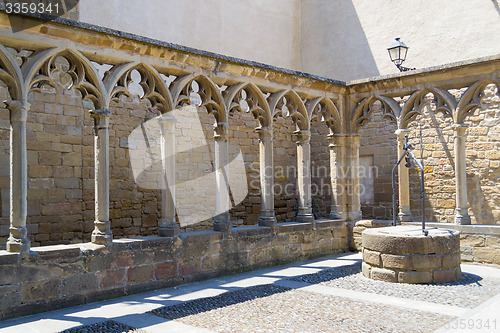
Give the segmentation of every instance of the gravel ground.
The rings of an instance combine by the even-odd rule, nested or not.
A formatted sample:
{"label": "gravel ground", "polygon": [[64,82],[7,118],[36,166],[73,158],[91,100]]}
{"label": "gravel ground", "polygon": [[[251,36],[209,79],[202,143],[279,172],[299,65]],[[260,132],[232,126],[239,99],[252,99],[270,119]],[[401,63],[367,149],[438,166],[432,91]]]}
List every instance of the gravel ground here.
{"label": "gravel ground", "polygon": [[334,332],[432,332],[453,319],[453,317],[431,314],[422,312],[379,305],[371,303],[301,291],[291,290],[291,291],[276,293],[269,296],[255,299],[180,318],[176,321],[193,326],[206,328],[218,332]]}
{"label": "gravel ground", "polygon": [[[455,318],[455,317],[379,304],[367,301],[362,301],[293,289],[271,284],[256,286],[153,310],[150,313],[169,320],[174,320],[195,327],[204,328],[217,332],[371,332],[432,332]],[[500,280],[489,277],[482,278],[473,274],[464,273],[461,281],[453,283],[437,285],[420,285],[396,284],[364,278],[361,274],[361,263],[328,269],[317,273],[287,278],[290,280],[358,291],[393,296],[400,298],[424,301],[467,308],[473,308],[500,292]],[[118,332],[141,333],[146,332],[109,320],[101,323],[79,327],[67,330],[62,333]]]}
{"label": "gravel ground", "polygon": [[232,292],[228,292],[217,296],[199,299],[176,305],[156,309],[150,312],[151,313],[170,320],[180,318],[191,315],[195,315],[204,312],[245,302],[251,300],[269,296],[275,294],[285,292],[292,289],[284,287],[271,285],[260,285]]}
{"label": "gravel ground", "polygon": [[327,286],[359,291],[386,295],[409,299],[431,302],[468,308],[472,308],[482,303],[496,294],[500,293],[500,279],[482,278],[473,274],[463,273],[463,279],[457,282],[437,285],[398,284],[368,279],[361,275],[361,264],[353,265],[326,270],[313,274],[305,275],[290,279],[293,280],[313,284],[320,283]]}
{"label": "gravel ground", "polygon": [[109,320],[109,321],[102,322],[90,325],[83,326],[77,327],[62,331],[61,333],[105,333],[103,332],[110,333],[145,333],[145,331],[136,329],[127,325],[126,325]]}

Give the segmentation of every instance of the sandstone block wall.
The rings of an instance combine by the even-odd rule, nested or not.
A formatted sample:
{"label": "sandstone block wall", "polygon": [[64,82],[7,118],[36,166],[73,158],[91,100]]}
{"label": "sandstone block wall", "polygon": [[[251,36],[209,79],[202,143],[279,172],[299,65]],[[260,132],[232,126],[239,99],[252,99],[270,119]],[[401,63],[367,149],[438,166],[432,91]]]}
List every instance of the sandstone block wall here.
{"label": "sandstone block wall", "polygon": [[341,222],[316,222],[316,229],[309,223],[279,224],[275,232],[271,228],[254,226],[235,228],[233,234],[229,235],[211,231],[182,233],[179,238],[163,238],[154,236],[116,240],[110,248],[89,243],[69,245],[61,245],[33,248],[29,256],[22,258],[17,254],[0,251],[0,320],[58,308],[91,302],[213,277],[220,275],[268,266],[300,259],[345,251],[347,244],[347,233],[345,225]]}
{"label": "sandstone block wall", "polygon": [[461,255],[462,261],[469,262],[474,262],[491,264],[500,265],[500,230],[497,228],[490,228],[486,227],[474,230],[464,225],[461,229]]}
{"label": "sandstone block wall", "polygon": [[[364,125],[360,130],[360,158],[367,157],[372,161],[372,165],[364,164],[360,165],[361,189],[361,208],[363,217],[371,219],[392,219],[392,186],[391,177],[393,164],[397,162],[397,144],[395,132],[397,128],[396,124],[383,117],[382,111],[375,109],[371,116],[371,120]],[[373,184],[367,184],[365,180],[372,174]],[[363,197],[371,197],[371,200],[364,200]],[[367,192],[372,191],[371,195]]]}
{"label": "sandstone block wall", "polygon": [[[410,132],[409,137],[414,146],[413,152],[420,159],[422,147],[425,177],[426,207],[425,216],[428,221],[454,223],[455,209],[454,134],[452,118],[436,112],[430,107],[425,107],[422,111],[422,115],[417,116],[409,125]],[[500,224],[500,152],[500,107],[490,104],[491,108],[481,107],[465,119],[468,125],[466,149],[467,159],[467,182],[469,213],[473,224]],[[392,219],[392,199],[391,170],[397,158],[396,124],[382,117],[382,112],[374,105],[369,121],[360,129],[361,139],[360,155],[373,155],[374,166],[379,174],[374,178],[375,197],[374,202],[362,204],[363,217],[370,219]],[[420,172],[414,164],[410,170],[410,199],[412,215],[415,221],[420,220]],[[464,89],[451,91],[458,98],[465,90]],[[420,132],[422,136],[422,146],[420,142]]]}
{"label": "sandstone block wall", "polygon": [[[92,131],[93,122],[87,111],[93,104],[82,100],[78,91],[66,89],[70,81],[65,75],[61,75],[60,82],[55,89],[31,93],[29,101],[31,105],[27,123],[28,173],[28,222],[29,236],[33,246],[88,242],[94,226],[94,137]],[[148,111],[149,103],[134,96],[112,103],[109,134],[110,150],[110,212],[111,228],[115,238],[155,235],[160,217],[161,190],[146,186],[135,178],[131,162],[137,155],[138,143],[129,138],[133,130],[139,128],[155,115]],[[204,108],[188,106],[176,111],[180,116],[176,124],[176,207],[181,231],[212,230],[215,202],[214,145],[213,131],[214,117],[208,114]],[[229,124],[230,160],[234,160],[240,153],[243,160],[243,170],[229,170],[235,185],[231,187],[233,203],[230,213],[233,226],[256,225],[260,210],[260,196],[258,135],[255,130],[259,123],[248,112],[237,112],[230,115]],[[274,124],[275,207],[278,222],[293,221],[297,213],[296,160],[296,145],[291,138],[295,126],[290,118],[276,118]],[[0,249],[5,247],[9,225],[9,110],[0,107]],[[314,152],[312,162],[323,166],[328,173],[316,178],[317,183],[328,184],[328,188],[314,193],[315,215],[322,218],[329,212],[330,204],[329,156],[326,136],[328,132],[324,123],[316,122],[311,143]],[[0,96],[2,100],[10,99],[6,87],[1,85]],[[148,140],[149,145],[159,144],[150,136]],[[66,63],[62,58],[59,64],[63,70]]]}
{"label": "sandstone block wall", "polygon": [[327,218],[330,212],[331,198],[332,193],[330,173],[330,156],[329,143],[327,137],[329,131],[325,124],[317,120],[312,122],[311,129],[311,189],[313,214],[314,214],[316,218]]}

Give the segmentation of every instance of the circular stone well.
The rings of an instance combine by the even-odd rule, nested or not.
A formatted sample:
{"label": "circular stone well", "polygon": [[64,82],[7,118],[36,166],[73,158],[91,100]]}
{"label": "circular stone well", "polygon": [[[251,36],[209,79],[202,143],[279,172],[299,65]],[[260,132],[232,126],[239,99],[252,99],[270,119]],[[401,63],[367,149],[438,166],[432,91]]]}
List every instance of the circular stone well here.
{"label": "circular stone well", "polygon": [[427,237],[423,234],[421,226],[395,226],[389,227],[368,229],[363,232],[362,237],[363,256],[362,273],[365,277],[377,280],[402,283],[447,283],[461,280],[460,257],[460,239],[458,231],[445,229],[429,228]]}

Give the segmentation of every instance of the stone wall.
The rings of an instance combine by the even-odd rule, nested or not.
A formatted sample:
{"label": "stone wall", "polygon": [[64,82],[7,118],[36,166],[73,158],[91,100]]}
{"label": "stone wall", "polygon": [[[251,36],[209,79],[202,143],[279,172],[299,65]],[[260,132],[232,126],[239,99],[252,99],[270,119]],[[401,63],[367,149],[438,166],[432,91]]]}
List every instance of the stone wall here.
{"label": "stone wall", "polygon": [[[28,218],[29,234],[34,246],[89,241],[94,219],[94,171],[92,121],[85,110],[91,106],[82,101],[78,93],[58,86],[56,90],[30,94],[31,110],[29,114],[27,128],[28,164]],[[141,187],[135,182],[130,163],[129,135],[148,117],[148,102],[135,98],[123,99],[112,105],[110,136],[110,215],[114,237],[155,235],[160,214],[160,191]],[[184,217],[185,224],[180,223],[183,231],[212,230],[214,192],[211,186],[214,180],[206,175],[213,174],[214,144],[212,127],[214,118],[202,108],[191,106],[182,109],[183,119],[175,124],[178,135],[177,174],[177,212]],[[468,118],[467,159],[469,210],[474,224],[500,224],[500,199],[498,188],[500,173],[499,108],[482,109]],[[415,143],[414,153],[420,157],[420,128],[424,147],[426,197],[426,220],[437,222],[454,222],[455,188],[453,137],[450,118],[425,109],[423,114],[410,123],[410,140]],[[362,201],[363,217],[371,219],[392,219],[391,169],[396,159],[395,124],[382,117],[382,112],[375,107],[371,114],[371,120],[361,128],[360,158],[369,157],[374,166],[362,165],[360,177],[373,172],[373,201]],[[229,125],[230,154],[233,160],[241,152],[246,174],[232,173],[235,178],[246,178],[246,186],[239,180],[234,196],[244,197],[230,211],[234,226],[256,224],[260,209],[260,190],[259,175],[257,123],[249,113],[240,112],[231,115]],[[289,118],[277,118],[275,122],[274,140],[275,192],[276,216],[279,222],[292,221],[297,209],[296,170],[296,144],[290,139],[295,126]],[[330,208],[329,155],[326,136],[328,131],[324,123],[312,121],[311,149],[313,210],[317,218],[325,217]],[[9,111],[2,108],[0,112],[0,195],[0,245],[4,247],[9,225]],[[420,216],[419,172],[414,166],[410,171],[411,206],[414,220]],[[187,180],[196,181],[196,186],[204,190],[193,195],[186,187],[191,184]],[[7,90],[1,87],[2,99],[8,99]]]}
{"label": "stone wall", "polygon": [[[371,165],[367,164],[360,164],[361,194],[361,206],[363,218],[384,219],[392,219],[392,184],[391,179],[392,171],[392,167],[397,161],[397,145],[395,132],[397,128],[396,124],[383,117],[382,111],[375,106],[371,114],[371,119],[360,130],[360,159],[367,158],[373,161]],[[364,196],[374,198],[371,200],[363,200]],[[372,195],[366,195],[365,191],[373,191]],[[373,184],[367,184],[368,179],[373,179]]]}
{"label": "stone wall", "polygon": [[465,262],[473,262],[500,265],[500,229],[496,226],[455,226],[453,227],[461,232],[461,260]]}
{"label": "stone wall", "polygon": [[315,223],[315,229],[311,223],[295,223],[279,224],[275,231],[267,227],[254,226],[235,228],[231,235],[212,231],[183,233],[177,238],[145,237],[141,238],[114,240],[112,246],[107,248],[89,243],[70,245],[61,245],[33,248],[31,253],[25,257],[0,250],[0,320],[119,296],[208,278],[230,273],[312,257],[345,251],[347,244],[347,233],[345,225],[341,222],[324,221]]}
{"label": "stone wall", "polygon": [[[29,94],[31,108],[27,122],[28,176],[28,233],[33,246],[88,242],[94,226],[94,137],[92,133],[92,120],[87,111],[93,104],[82,100],[78,91],[66,89],[70,80],[62,75],[56,88]],[[110,213],[111,227],[114,238],[156,235],[160,216],[161,193],[158,186],[149,186],[147,180],[139,179],[132,164],[133,159],[144,159],[151,152],[159,156],[158,133],[147,133],[149,140],[144,140],[141,124],[150,129],[146,122],[156,116],[148,111],[149,102],[132,95],[111,103],[110,112]],[[176,199],[177,219],[182,231],[212,230],[215,207],[214,139],[213,132],[214,117],[203,108],[195,106],[186,106],[175,111],[176,121]],[[231,113],[229,124],[230,162],[240,158],[243,163],[237,168],[230,168],[231,195],[234,203],[229,212],[234,226],[257,224],[261,203],[257,122],[249,112]],[[296,161],[296,146],[291,137],[295,127],[291,119],[281,117],[274,120],[275,207],[277,222],[291,222],[297,214]],[[0,107],[0,248],[4,248],[9,231],[9,110]],[[311,142],[313,149],[313,162],[329,172],[314,179],[319,183],[330,185],[327,137],[328,131],[324,123],[315,122]],[[324,191],[315,193],[314,200],[316,217],[325,217],[330,207],[329,185]],[[0,86],[2,100],[9,99],[7,89]],[[134,140],[135,131],[139,134],[139,140]]]}
{"label": "stone wall", "polygon": [[[466,122],[469,126],[467,133],[466,153],[467,157],[467,188],[469,212],[473,224],[500,224],[500,197],[498,193],[500,174],[500,139],[499,135],[500,121],[500,109],[497,104],[495,109],[480,108],[472,115],[466,118]],[[411,132],[410,137],[412,141],[418,143],[420,140],[420,125],[422,129],[423,156],[424,162],[426,198],[426,218],[436,222],[453,222],[455,213],[455,184],[454,161],[455,157],[454,146],[454,132],[452,128],[452,119],[426,109],[423,115],[416,118],[410,125]],[[410,174],[410,190],[412,214],[415,218],[420,215],[419,202],[420,195],[419,184],[419,175],[415,167]],[[417,143],[415,152],[418,158],[420,154],[420,147]]]}
{"label": "stone wall", "polygon": [[311,129],[311,188],[313,213],[316,218],[327,218],[330,211],[331,198],[332,192],[330,173],[330,158],[329,143],[327,137],[329,131],[325,124],[316,120],[312,122]]}
{"label": "stone wall", "polygon": [[[414,146],[413,151],[419,159],[423,148],[423,161],[425,176],[426,208],[425,215],[427,221],[454,223],[455,209],[455,180],[454,161],[455,157],[453,121],[450,117],[435,111],[435,106],[423,107],[422,113],[412,120],[408,127],[410,131],[409,137]],[[499,193],[500,165],[500,108],[497,104],[479,108],[465,120],[468,125],[466,150],[467,158],[467,181],[469,212],[473,224],[500,224],[500,197]],[[382,112],[374,105],[369,121],[360,129],[361,139],[360,156],[373,154],[375,168],[379,174],[374,178],[375,202],[362,206],[363,218],[376,219],[392,219],[392,199],[391,170],[397,158],[395,130],[398,128],[394,122],[382,118]],[[420,172],[413,162],[410,171],[410,201],[413,220],[421,220],[420,199]],[[458,98],[465,90],[464,89],[451,91]],[[422,148],[420,142],[420,132],[422,139]]]}

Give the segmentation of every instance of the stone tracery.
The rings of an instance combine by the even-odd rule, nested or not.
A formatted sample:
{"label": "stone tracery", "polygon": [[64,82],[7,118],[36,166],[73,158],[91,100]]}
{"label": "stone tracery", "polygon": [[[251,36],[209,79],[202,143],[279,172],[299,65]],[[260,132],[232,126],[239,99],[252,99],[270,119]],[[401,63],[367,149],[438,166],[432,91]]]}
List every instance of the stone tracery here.
{"label": "stone tracery", "polygon": [[[96,123],[96,135],[101,131],[106,131],[106,119],[110,102],[128,93],[131,71],[138,71],[141,77],[140,85],[144,92],[143,98],[148,99],[153,107],[165,114],[184,104],[192,103],[190,98],[194,90],[193,81],[197,86],[196,94],[201,98],[201,106],[216,118],[215,134],[218,165],[216,170],[223,170],[227,162],[227,122],[229,113],[233,110],[241,110],[241,100],[247,104],[248,110],[260,124],[258,130],[261,147],[261,172],[265,174],[272,161],[273,118],[280,116],[291,117],[296,127],[295,137],[299,158],[299,195],[302,199],[299,209],[307,215],[304,221],[311,221],[310,202],[310,155],[308,142],[310,123],[313,119],[322,119],[330,130],[332,178],[333,195],[337,196],[338,189],[348,187],[352,189],[358,186],[355,174],[359,164],[359,137],[354,134],[369,118],[374,102],[378,100],[385,116],[398,124],[402,136],[411,119],[420,113],[426,107],[453,117],[457,126],[457,131],[461,131],[464,117],[478,107],[494,106],[498,104],[498,79],[480,80],[470,85],[458,102],[445,88],[431,87],[411,90],[411,95],[401,108],[394,98],[395,92],[374,92],[357,99],[356,105],[346,99],[342,102],[337,93],[325,98],[324,91],[318,91],[316,96],[273,83],[268,87],[243,80],[231,80],[223,84],[228,87],[222,91],[222,84],[216,84],[210,75],[181,73],[178,69],[172,71],[176,77],[171,83],[165,81],[156,67],[145,63],[125,60],[112,66],[101,79],[90,59],[76,49],[47,48],[33,52],[20,66],[12,57],[5,46],[0,45],[0,78],[7,85],[13,100],[26,101],[29,91],[40,91],[44,85],[53,85],[53,75],[57,69],[54,64],[58,57],[63,57],[69,64],[68,74],[72,80],[70,88],[80,91],[82,98],[92,101],[94,108],[92,115]],[[330,216],[337,219],[339,210],[349,219],[359,219],[359,198],[352,190],[349,198],[338,197],[332,207]],[[262,186],[267,189],[262,193],[262,225],[274,225],[273,215],[272,172],[261,179]],[[227,211],[229,199],[227,194],[219,193],[221,217]],[[340,178],[341,168],[347,168],[354,170],[349,181]],[[230,230],[230,222],[227,217],[222,217],[222,227],[217,225],[216,230]],[[228,169],[220,174],[218,181],[220,188],[224,187],[224,181],[227,177]],[[110,163],[96,158],[96,166]],[[106,199],[96,199],[104,208]],[[349,118],[351,122],[345,123],[344,118]],[[457,140],[460,147],[464,144]],[[162,68],[162,73],[169,72]],[[457,155],[462,155],[459,148]],[[15,110],[12,102],[10,108]],[[456,137],[464,137],[463,133]]]}
{"label": "stone tracery", "polygon": [[499,101],[494,96],[498,96],[495,92],[494,86],[499,87],[500,85],[500,80],[497,78],[493,79],[487,79],[476,82],[469,86],[467,90],[464,92],[459,101],[454,114],[455,123],[460,124],[464,123],[466,116],[472,114],[477,108],[481,107],[482,102],[488,104],[492,104]]}
{"label": "stone tracery", "polygon": [[[456,189],[456,214],[455,223],[460,224],[470,224],[471,222],[468,212],[466,169],[465,160],[466,156],[465,147],[467,126],[464,122],[466,116],[471,114],[478,108],[482,107],[486,104],[491,105],[498,99],[495,89],[499,84],[495,79],[480,79],[468,87],[458,100],[447,90],[451,88],[442,89],[438,87],[427,87],[416,90],[404,101],[401,108],[393,98],[379,95],[375,93],[363,99],[357,104],[352,113],[352,120],[351,125],[353,129],[358,129],[369,120],[370,106],[374,100],[379,100],[382,104],[383,113],[398,124],[396,133],[398,141],[398,155],[400,154],[405,135],[409,133],[408,123],[418,115],[422,115],[424,109],[434,112],[440,112],[446,117],[452,118],[454,123],[453,127],[455,134],[455,167]],[[399,164],[398,172],[399,182],[399,215],[401,221],[411,221],[409,200],[408,169]]]}

